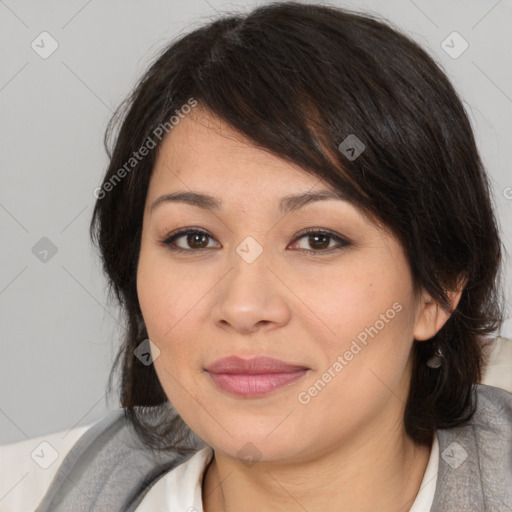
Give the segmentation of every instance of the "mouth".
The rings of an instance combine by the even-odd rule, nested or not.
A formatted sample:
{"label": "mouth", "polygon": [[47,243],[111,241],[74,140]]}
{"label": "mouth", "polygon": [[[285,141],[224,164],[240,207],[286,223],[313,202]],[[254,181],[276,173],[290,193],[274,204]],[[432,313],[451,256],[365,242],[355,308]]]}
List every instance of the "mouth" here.
{"label": "mouth", "polygon": [[291,364],[277,359],[266,357],[257,357],[245,359],[235,356],[231,356],[216,361],[206,369],[217,388],[227,393],[245,397],[257,397],[262,396],[289,385],[302,378],[310,369],[302,365]]}

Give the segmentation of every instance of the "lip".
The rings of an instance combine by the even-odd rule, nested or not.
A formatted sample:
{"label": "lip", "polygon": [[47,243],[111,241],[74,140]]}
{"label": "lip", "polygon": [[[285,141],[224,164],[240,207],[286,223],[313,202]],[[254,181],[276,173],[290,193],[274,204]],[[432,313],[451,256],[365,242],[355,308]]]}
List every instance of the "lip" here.
{"label": "lip", "polygon": [[228,393],[246,397],[253,397],[265,395],[293,383],[302,377],[308,372],[309,368],[302,365],[292,364],[270,357],[256,357],[245,359],[235,356],[230,356],[216,361],[206,369],[216,386],[223,391]]}
{"label": "lip", "polygon": [[238,356],[231,356],[219,359],[205,369],[211,373],[238,374],[258,374],[281,373],[287,373],[307,369],[308,367],[301,365],[287,363],[275,358],[262,356],[245,359]]}

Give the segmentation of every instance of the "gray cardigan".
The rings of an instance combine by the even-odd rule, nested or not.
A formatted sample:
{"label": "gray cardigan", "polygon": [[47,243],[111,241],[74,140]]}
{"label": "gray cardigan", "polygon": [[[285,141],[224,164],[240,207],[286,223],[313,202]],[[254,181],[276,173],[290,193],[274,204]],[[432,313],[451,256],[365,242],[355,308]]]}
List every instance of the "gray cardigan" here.
{"label": "gray cardigan", "polygon": [[[175,451],[155,452],[143,446],[120,409],[109,414],[86,431],[66,456],[48,490],[35,512],[130,512],[135,510],[151,487],[170,470],[189,459],[196,451],[205,445],[196,436],[192,437],[193,447],[183,454]],[[471,420],[463,426],[451,429],[441,429],[437,431],[440,453],[437,483],[431,512],[512,512],[512,393],[491,386],[476,384],[475,388],[477,399],[477,411]]]}

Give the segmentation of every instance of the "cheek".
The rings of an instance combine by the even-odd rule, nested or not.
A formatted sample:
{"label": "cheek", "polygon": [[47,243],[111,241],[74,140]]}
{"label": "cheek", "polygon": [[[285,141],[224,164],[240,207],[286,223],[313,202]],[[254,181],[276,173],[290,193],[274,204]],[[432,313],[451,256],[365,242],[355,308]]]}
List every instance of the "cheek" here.
{"label": "cheek", "polygon": [[139,303],[150,337],[163,342],[188,323],[200,296],[204,296],[208,290],[208,284],[197,280],[193,275],[189,275],[169,264],[169,261],[156,250],[146,250],[142,247],[137,272],[137,290]]}
{"label": "cheek", "polygon": [[325,353],[324,368],[318,368],[342,376],[334,379],[337,383],[331,389],[333,396],[340,391],[333,391],[338,385],[344,387],[348,395],[358,396],[367,393],[371,396],[370,390],[384,386],[383,381],[393,388],[398,387],[406,369],[410,353],[414,321],[414,306],[410,304],[412,283],[408,280],[407,269],[383,260],[382,264],[372,266],[367,261],[351,268],[351,272],[335,275],[323,289],[324,293],[313,292],[308,294],[311,307],[323,321],[322,335],[312,333]]}
{"label": "cheek", "polygon": [[317,318],[322,320],[330,343],[336,344],[340,341],[355,338],[360,334],[360,339],[364,342],[365,332],[377,324],[377,331],[390,331],[390,325],[395,326],[403,321],[403,303],[406,299],[408,292],[405,280],[397,276],[392,276],[381,267],[369,270],[369,265],[365,267],[354,266],[350,268],[350,272],[344,272],[332,273],[328,279],[323,279],[320,286],[318,280],[314,286],[303,287],[303,295],[307,298],[306,303]]}
{"label": "cheek", "polygon": [[141,250],[137,275],[137,288],[139,301],[149,338],[159,348],[159,355],[154,360],[155,370],[166,394],[175,406],[190,402],[191,397],[187,393],[183,394],[184,389],[195,396],[196,393],[196,379],[202,376],[203,366],[201,356],[202,350],[200,330],[204,327],[205,319],[201,315],[205,314],[206,295],[212,286],[207,277],[191,273],[185,269],[170,264],[167,258],[156,250],[152,249],[147,251]]}

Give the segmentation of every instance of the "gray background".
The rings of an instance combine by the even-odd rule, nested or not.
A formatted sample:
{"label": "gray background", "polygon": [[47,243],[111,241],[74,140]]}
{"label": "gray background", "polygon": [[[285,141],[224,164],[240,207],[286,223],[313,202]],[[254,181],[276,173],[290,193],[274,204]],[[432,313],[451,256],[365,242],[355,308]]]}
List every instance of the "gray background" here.
{"label": "gray background", "polygon": [[[99,260],[87,235],[95,198],[92,191],[99,185],[108,161],[103,146],[103,134],[112,111],[128,93],[153,56],[175,36],[192,29],[225,10],[247,10],[263,2],[227,2],[223,0],[104,0],[42,1],[0,0],[0,106],[1,160],[0,219],[2,242],[0,273],[0,445],[89,424],[116,407],[115,396],[107,400],[105,394],[108,373],[119,342],[119,311],[107,302],[105,281],[100,272]],[[512,115],[512,0],[445,1],[409,0],[324,2],[382,14],[421,44],[439,62],[464,99],[484,162],[491,176],[505,244],[510,252],[512,229],[511,119]],[[450,57],[440,45],[455,30],[469,43],[468,49],[457,58]],[[30,45],[45,30],[58,42],[58,49],[44,60]],[[510,290],[511,268],[507,258],[506,289]],[[502,335],[512,336],[512,322],[507,321]],[[55,245],[56,254],[38,252]],[[447,41],[457,50],[461,43]]]}

